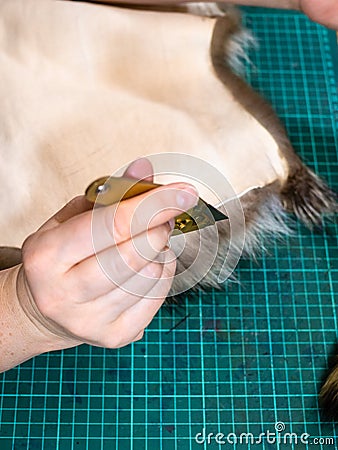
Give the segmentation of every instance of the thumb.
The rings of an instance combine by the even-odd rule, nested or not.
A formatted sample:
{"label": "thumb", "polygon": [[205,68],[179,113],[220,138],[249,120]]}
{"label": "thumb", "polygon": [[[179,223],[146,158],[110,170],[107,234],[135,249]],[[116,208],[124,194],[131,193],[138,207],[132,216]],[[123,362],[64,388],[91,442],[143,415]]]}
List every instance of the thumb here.
{"label": "thumb", "polygon": [[124,173],[124,176],[137,179],[139,180],[141,179],[143,180],[152,182],[153,180],[153,168],[151,162],[146,158],[139,158],[131,163],[129,165]]}

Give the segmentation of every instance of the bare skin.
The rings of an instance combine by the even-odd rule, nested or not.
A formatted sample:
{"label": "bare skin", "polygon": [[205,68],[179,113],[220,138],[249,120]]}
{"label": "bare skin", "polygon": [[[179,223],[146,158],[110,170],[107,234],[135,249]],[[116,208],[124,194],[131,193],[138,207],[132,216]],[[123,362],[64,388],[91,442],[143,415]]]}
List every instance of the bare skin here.
{"label": "bare skin", "polygon": [[[337,0],[268,0],[222,0],[221,3],[235,3],[240,5],[265,7],[287,9],[302,11],[306,15],[312,20],[332,29],[338,29],[338,4]],[[162,4],[164,5],[177,4],[177,1],[165,0],[122,0],[117,3],[136,4],[151,4],[155,5]],[[111,0],[87,0],[96,3],[100,3],[113,4],[118,2]],[[197,0],[184,0],[180,3],[187,3],[194,2]]]}
{"label": "bare skin", "polygon": [[299,0],[299,9],[305,13],[308,17],[314,21],[333,29],[338,30],[338,4],[336,0],[323,0],[319,1],[309,0]]}
{"label": "bare skin", "polygon": [[[88,210],[89,204],[83,196],[75,198],[26,240],[23,246],[23,264],[0,272],[0,312],[1,322],[0,345],[0,373],[34,356],[48,351],[72,347],[84,343],[111,348],[119,348],[142,338],[144,330],[149,324],[168,294],[176,266],[175,255],[167,249],[168,238],[172,228],[172,219],[181,212],[196,204],[198,198],[194,187],[184,183],[176,183],[153,190],[149,193],[124,201],[119,204],[97,210],[96,218],[100,231],[94,251],[92,241],[92,211]],[[142,158],[130,166],[126,174],[139,179],[149,173],[149,162]],[[112,279],[105,275],[96,257],[110,262]],[[136,251],[135,247],[142,248],[143,252]],[[131,232],[131,216],[134,224]]]}

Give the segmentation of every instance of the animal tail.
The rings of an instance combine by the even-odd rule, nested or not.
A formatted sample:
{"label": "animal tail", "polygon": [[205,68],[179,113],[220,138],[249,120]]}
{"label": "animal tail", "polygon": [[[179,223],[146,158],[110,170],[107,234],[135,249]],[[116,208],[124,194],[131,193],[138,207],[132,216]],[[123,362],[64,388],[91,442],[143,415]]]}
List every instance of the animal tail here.
{"label": "animal tail", "polygon": [[290,174],[281,192],[281,197],[283,205],[286,210],[295,214],[297,218],[301,220],[304,224],[310,228],[314,226],[322,226],[323,217],[332,215],[338,212],[337,196],[326,184],[323,180],[322,180],[299,160],[298,164],[294,165],[294,160],[291,166]]}

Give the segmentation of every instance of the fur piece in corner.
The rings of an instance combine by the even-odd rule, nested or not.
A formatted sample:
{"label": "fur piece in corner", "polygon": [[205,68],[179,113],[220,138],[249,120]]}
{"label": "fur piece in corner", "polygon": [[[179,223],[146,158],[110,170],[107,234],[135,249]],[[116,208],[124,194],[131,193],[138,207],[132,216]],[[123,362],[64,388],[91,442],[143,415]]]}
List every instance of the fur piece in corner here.
{"label": "fur piece in corner", "polygon": [[325,380],[320,391],[319,400],[319,404],[322,410],[324,418],[327,419],[338,421],[338,356],[335,356],[330,362],[330,367],[326,375]]}

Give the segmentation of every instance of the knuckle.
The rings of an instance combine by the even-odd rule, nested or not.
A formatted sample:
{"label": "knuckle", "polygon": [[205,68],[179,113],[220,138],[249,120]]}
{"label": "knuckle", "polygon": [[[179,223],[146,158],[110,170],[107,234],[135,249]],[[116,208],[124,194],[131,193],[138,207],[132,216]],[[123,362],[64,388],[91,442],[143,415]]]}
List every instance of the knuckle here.
{"label": "knuckle", "polygon": [[144,330],[142,330],[133,340],[133,342],[136,342],[143,339],[144,335]]}
{"label": "knuckle", "polygon": [[144,269],[143,271],[143,275],[148,278],[153,279],[160,279],[162,274],[163,269],[163,265],[157,262],[152,262],[148,264],[147,264]]}
{"label": "knuckle", "polygon": [[122,347],[125,340],[125,329],[121,325],[119,319],[109,325],[102,327],[101,330],[97,336],[97,340],[99,343],[99,345],[105,348],[109,348],[113,349],[117,348]]}
{"label": "knuckle", "polygon": [[155,232],[150,235],[151,237],[151,241],[153,245],[153,248],[159,252],[164,248],[168,241],[169,237],[169,227],[167,224],[163,224],[155,229],[154,231]]}
{"label": "knuckle", "polygon": [[161,277],[158,281],[152,290],[146,297],[152,299],[156,300],[156,305],[154,305],[154,315],[158,309],[156,308],[161,306],[161,305],[165,300],[169,292],[171,287],[174,280],[174,276],[171,276],[171,273],[164,277],[163,273]]}
{"label": "knuckle", "polygon": [[54,274],[56,272],[59,264],[62,260],[62,254],[64,251],[65,242],[63,246],[57,246],[57,239],[54,240],[50,232],[46,230],[46,232],[37,233],[27,238],[22,247],[22,258],[25,269],[28,273],[39,273],[39,276],[48,272],[48,268],[53,267]]}
{"label": "knuckle", "polygon": [[41,240],[37,240],[32,236],[27,239],[24,243],[22,249],[22,258],[25,269],[25,271],[32,273],[36,272],[41,270],[45,263],[46,255],[47,250],[41,244]]}
{"label": "knuckle", "polygon": [[130,230],[130,219],[126,212],[126,208],[120,203],[111,208],[106,208],[104,220],[106,228],[109,234],[112,238],[115,244],[122,242],[127,239],[130,235],[129,228]]}
{"label": "knuckle", "polygon": [[134,252],[130,251],[126,251],[122,252],[119,251],[118,254],[119,255],[117,260],[119,264],[116,264],[117,268],[121,271],[121,269],[130,271],[134,274],[137,269],[138,269]]}
{"label": "knuckle", "polygon": [[131,327],[129,322],[126,317],[122,317],[117,321],[110,327],[106,328],[100,340],[100,345],[106,348],[110,348],[114,349],[119,348],[126,346],[135,341],[142,339],[144,335],[144,330],[145,326],[143,322],[139,324]]}
{"label": "knuckle", "polygon": [[99,256],[99,263],[101,267],[103,267],[104,271],[111,281],[116,285],[119,278],[119,276],[123,274],[123,279],[130,277],[134,275],[137,268],[137,266],[135,270],[135,263],[133,255],[130,251],[125,251],[117,246],[115,246],[111,249],[106,251]]}
{"label": "knuckle", "polygon": [[126,222],[119,217],[118,217],[114,214],[112,218],[113,219],[109,224],[108,222],[107,227],[108,231],[113,239],[114,244],[116,244],[122,242],[127,239],[129,234],[127,230]]}
{"label": "knuckle", "polygon": [[173,258],[168,262],[167,262],[164,264],[163,275],[164,278],[171,278],[175,275],[177,263],[175,255],[173,253]]}
{"label": "knuckle", "polygon": [[142,211],[140,211],[137,206],[135,209],[131,211],[125,204],[126,217],[127,216],[125,220],[129,223],[129,234],[132,236],[137,234],[144,229],[146,229],[146,222],[144,221],[145,217],[144,215],[142,218]]}
{"label": "knuckle", "polygon": [[100,344],[105,348],[115,349],[120,348],[128,344],[130,341],[129,342],[125,340],[121,337],[111,336],[105,336],[101,339],[100,340]]}

